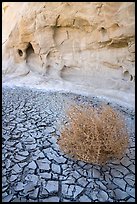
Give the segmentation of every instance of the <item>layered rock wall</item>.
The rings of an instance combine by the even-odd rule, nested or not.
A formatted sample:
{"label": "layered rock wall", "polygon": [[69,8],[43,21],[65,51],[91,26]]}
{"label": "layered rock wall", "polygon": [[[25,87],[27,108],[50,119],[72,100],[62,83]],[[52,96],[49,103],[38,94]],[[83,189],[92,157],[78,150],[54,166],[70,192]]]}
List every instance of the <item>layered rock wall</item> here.
{"label": "layered rock wall", "polygon": [[3,5],[2,33],[3,47],[3,83],[17,83],[47,88],[53,87],[58,89],[71,90],[78,92],[91,94],[99,96],[108,96],[112,98],[118,98],[124,102],[134,104],[135,61],[135,3],[131,2],[43,2],[5,2]]}

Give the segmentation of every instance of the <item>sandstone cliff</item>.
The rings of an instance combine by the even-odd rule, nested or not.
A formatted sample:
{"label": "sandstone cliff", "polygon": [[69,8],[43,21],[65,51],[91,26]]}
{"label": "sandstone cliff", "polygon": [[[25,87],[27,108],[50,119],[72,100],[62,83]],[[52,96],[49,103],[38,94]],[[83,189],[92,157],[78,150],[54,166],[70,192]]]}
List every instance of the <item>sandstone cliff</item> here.
{"label": "sandstone cliff", "polygon": [[135,63],[135,3],[131,2],[43,2],[5,2],[3,5],[2,28],[2,39],[3,63],[2,67],[3,79],[3,83],[8,84],[16,84],[29,85],[40,88],[50,89],[50,88],[66,90],[92,95],[110,97],[108,98],[119,99],[124,103],[125,102],[134,106]]}

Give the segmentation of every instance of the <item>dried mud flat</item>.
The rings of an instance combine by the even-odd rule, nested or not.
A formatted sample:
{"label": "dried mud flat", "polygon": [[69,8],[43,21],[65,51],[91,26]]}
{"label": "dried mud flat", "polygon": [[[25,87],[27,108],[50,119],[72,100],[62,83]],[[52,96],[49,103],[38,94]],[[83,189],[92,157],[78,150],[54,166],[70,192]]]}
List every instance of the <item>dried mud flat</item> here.
{"label": "dried mud flat", "polygon": [[2,90],[2,202],[95,202],[115,202],[120,201],[135,202],[135,124],[134,111],[116,104],[109,102],[110,105],[117,108],[124,115],[130,134],[130,145],[124,157],[119,161],[113,161],[104,166],[94,165],[86,163],[81,161],[75,160],[62,152],[57,144],[57,140],[60,135],[60,130],[61,124],[67,122],[65,112],[71,104],[85,104],[93,106],[99,106],[102,102],[96,97],[86,97],[74,94],[55,92],[48,92],[40,90],[17,87],[10,88],[5,86]]}

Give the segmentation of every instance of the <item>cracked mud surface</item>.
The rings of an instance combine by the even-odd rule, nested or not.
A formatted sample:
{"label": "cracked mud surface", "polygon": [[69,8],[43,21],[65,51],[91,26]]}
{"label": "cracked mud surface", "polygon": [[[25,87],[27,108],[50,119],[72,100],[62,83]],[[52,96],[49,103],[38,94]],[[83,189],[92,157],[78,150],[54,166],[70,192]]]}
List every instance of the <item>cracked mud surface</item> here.
{"label": "cracked mud surface", "polygon": [[88,99],[88,98],[73,94],[61,93],[57,92],[53,93],[16,87],[16,88],[3,87],[2,100],[2,121],[3,125],[2,132],[2,201],[5,202],[90,202],[94,201],[109,202],[118,201],[135,202],[135,163],[134,122],[134,112],[125,108],[117,106],[117,107],[125,116],[130,134],[130,146],[125,155],[120,161],[113,161],[102,167],[98,165],[94,165],[73,159],[63,153],[60,149],[56,142],[60,135],[60,124],[66,122],[65,111],[72,103],[81,103],[90,104],[95,106],[101,103],[96,97]]}

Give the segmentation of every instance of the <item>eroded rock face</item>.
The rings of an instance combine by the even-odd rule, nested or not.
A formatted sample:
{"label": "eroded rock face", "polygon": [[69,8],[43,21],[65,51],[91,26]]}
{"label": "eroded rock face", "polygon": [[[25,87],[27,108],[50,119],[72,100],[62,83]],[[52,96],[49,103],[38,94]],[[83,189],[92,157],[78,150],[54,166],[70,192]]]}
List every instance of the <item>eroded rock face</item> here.
{"label": "eroded rock face", "polygon": [[116,98],[128,103],[134,105],[135,57],[135,3],[131,2],[44,2],[5,2],[3,5],[3,34],[2,38],[3,42],[3,83],[17,83],[42,87],[52,87],[60,89],[72,90],[78,92],[106,96],[116,99]]}

